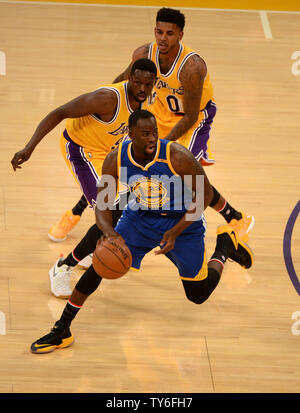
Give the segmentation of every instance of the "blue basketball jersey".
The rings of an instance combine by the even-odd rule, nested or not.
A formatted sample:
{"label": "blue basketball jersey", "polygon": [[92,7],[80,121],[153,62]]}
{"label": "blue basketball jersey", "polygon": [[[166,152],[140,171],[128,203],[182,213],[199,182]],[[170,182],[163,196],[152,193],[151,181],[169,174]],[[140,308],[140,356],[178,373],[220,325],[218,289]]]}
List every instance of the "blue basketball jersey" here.
{"label": "blue basketball jersey", "polygon": [[132,142],[124,140],[119,146],[118,159],[118,176],[121,185],[126,186],[131,193],[128,204],[128,208],[134,211],[141,210],[147,211],[151,213],[165,215],[181,215],[185,213],[189,206],[192,200],[192,193],[188,185],[185,184],[173,168],[170,157],[170,149],[172,142],[159,139],[157,143],[157,149],[153,160],[143,167],[134,160],[132,153]]}

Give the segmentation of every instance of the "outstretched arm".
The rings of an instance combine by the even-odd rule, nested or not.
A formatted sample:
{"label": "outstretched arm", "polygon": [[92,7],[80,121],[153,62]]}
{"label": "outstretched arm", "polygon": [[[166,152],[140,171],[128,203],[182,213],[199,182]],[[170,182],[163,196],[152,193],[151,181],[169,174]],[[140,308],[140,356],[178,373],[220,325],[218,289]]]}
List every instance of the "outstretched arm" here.
{"label": "outstretched arm", "polygon": [[117,98],[115,94],[110,91],[104,89],[84,94],[51,111],[38,125],[33,135],[24,148],[16,153],[15,154],[11,161],[12,166],[14,170],[20,169],[22,164],[29,159],[32,153],[40,141],[63,120],[69,118],[76,118],[95,113],[105,116],[114,111],[117,104]]}

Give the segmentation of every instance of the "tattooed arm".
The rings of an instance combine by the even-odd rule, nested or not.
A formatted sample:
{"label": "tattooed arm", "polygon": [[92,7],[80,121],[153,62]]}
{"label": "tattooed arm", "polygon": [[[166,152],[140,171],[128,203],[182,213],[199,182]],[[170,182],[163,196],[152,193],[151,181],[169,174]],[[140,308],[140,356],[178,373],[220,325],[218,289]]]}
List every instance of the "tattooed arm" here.
{"label": "tattooed arm", "polygon": [[207,72],[206,64],[200,56],[196,55],[192,55],[187,61],[181,70],[179,78],[182,83],[184,89],[183,102],[184,115],[165,138],[171,141],[175,141],[188,131],[196,121],[198,117],[200,109],[200,103],[203,89],[203,85]]}

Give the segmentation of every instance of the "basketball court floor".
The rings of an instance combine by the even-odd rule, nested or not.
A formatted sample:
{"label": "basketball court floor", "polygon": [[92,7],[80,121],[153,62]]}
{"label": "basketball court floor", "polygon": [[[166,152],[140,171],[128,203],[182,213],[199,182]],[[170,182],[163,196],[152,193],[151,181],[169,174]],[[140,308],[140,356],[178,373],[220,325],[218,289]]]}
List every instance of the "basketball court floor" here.
{"label": "basketball court floor", "polygon": [[[185,2],[185,9],[177,2],[138,2],[127,6],[122,1],[100,4],[11,1],[0,1],[0,131],[1,137],[0,216],[0,393],[298,393],[300,388],[300,287],[300,203],[300,9],[298,1],[274,2],[239,2],[239,11],[233,3],[221,1],[204,3]],[[209,178],[233,206],[255,216],[256,222],[249,243],[255,254],[254,266],[247,272],[233,262],[228,262],[219,285],[207,302],[198,306],[186,300],[176,269],[166,258],[151,253],[145,258],[140,273],[131,272],[119,280],[103,282],[98,290],[88,299],[72,325],[75,343],[72,347],[43,355],[33,355],[30,351],[31,343],[48,332],[61,313],[66,302],[51,295],[47,272],[61,254],[67,255],[94,222],[93,210],[86,210],[80,222],[64,243],[56,244],[47,239],[47,230],[68,209],[72,208],[81,195],[60,154],[59,138],[64,126],[63,122],[41,142],[28,162],[15,173],[10,163],[14,154],[27,143],[39,122],[50,110],[81,94],[111,82],[128,64],[135,48],[154,39],[155,12],[163,5],[179,7],[186,16],[186,26],[183,41],[205,58],[213,82],[218,111],[212,128],[211,142],[216,164],[206,169]],[[214,250],[217,226],[225,221],[214,210],[207,210],[206,250],[209,257]],[[73,286],[83,272],[77,267],[72,275]]]}

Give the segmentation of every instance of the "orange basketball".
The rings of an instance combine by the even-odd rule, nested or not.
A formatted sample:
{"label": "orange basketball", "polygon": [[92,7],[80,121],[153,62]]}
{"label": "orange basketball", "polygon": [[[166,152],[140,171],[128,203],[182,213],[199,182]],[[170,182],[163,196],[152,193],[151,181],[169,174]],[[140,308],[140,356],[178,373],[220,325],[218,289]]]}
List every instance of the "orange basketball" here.
{"label": "orange basketball", "polygon": [[98,243],[94,252],[92,260],[93,266],[98,275],[104,278],[111,279],[115,279],[121,277],[127,273],[131,266],[132,260],[132,256],[130,250],[124,242],[117,238],[109,238],[102,241]]}

